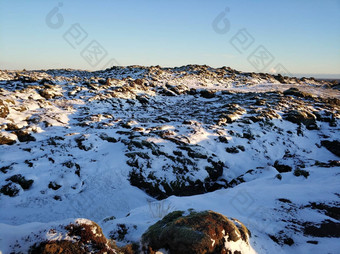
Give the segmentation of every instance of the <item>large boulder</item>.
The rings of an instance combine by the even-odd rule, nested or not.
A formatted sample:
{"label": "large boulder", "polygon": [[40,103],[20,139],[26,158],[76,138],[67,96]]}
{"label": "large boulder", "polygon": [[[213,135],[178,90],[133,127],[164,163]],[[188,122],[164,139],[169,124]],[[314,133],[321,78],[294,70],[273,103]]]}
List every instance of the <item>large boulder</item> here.
{"label": "large boulder", "polygon": [[307,128],[308,129],[317,129],[316,119],[317,119],[315,115],[312,113],[308,112],[304,110],[291,110],[283,116],[284,119],[297,124],[304,124]]}
{"label": "large boulder", "polygon": [[249,243],[250,232],[242,223],[235,219],[229,219],[221,214],[212,211],[192,212],[186,216],[183,211],[176,211],[169,214],[148,229],[142,236],[142,249],[143,253],[155,253],[159,250],[166,250],[170,254],[174,253],[178,254],[201,253],[255,253]]}
{"label": "large boulder", "polygon": [[287,96],[287,95],[291,95],[304,98],[311,98],[314,96],[311,94],[306,92],[300,91],[298,88],[292,87],[288,89],[283,92],[283,94]]}

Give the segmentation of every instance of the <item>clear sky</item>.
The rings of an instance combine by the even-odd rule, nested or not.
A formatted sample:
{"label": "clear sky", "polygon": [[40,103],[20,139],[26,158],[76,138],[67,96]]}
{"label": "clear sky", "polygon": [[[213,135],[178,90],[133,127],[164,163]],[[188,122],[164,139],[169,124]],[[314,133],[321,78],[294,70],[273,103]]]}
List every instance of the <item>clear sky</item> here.
{"label": "clear sky", "polygon": [[[99,0],[95,1],[81,0],[56,1],[38,0],[0,0],[0,69],[28,69],[71,68],[92,70],[104,68],[111,59],[124,66],[137,64],[144,65],[179,66],[189,64],[206,64],[214,67],[227,66],[243,71],[257,71],[270,72],[279,71],[278,64],[291,73],[316,74],[337,74],[340,78],[340,0],[289,0],[285,1],[253,0],[217,0],[213,1],[203,0]],[[259,59],[263,65],[254,65],[254,56],[259,56],[263,48],[267,55]]]}

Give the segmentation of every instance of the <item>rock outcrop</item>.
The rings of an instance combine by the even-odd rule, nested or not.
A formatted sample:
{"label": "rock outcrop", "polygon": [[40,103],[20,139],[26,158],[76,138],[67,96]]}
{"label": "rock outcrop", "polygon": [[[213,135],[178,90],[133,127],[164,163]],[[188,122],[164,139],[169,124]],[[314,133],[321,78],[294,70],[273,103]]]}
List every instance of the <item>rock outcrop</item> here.
{"label": "rock outcrop", "polygon": [[[108,240],[104,235],[101,228],[95,223],[91,221],[83,219],[79,219],[72,223],[64,226],[62,225],[56,228],[47,229],[42,232],[47,232],[45,234],[53,237],[34,244],[30,247],[29,252],[31,254],[45,254],[68,253],[76,254],[91,253],[102,253],[113,254],[118,253],[118,249],[113,240]],[[41,232],[35,232],[39,234]]]}
{"label": "rock outcrop", "polygon": [[212,253],[255,253],[249,243],[250,232],[242,223],[235,219],[230,219],[218,213],[212,211],[192,212],[187,216],[181,211],[176,211],[169,214],[148,229],[142,236],[143,253],[155,253],[161,249],[168,251],[171,254],[182,254],[195,253],[199,254]]}

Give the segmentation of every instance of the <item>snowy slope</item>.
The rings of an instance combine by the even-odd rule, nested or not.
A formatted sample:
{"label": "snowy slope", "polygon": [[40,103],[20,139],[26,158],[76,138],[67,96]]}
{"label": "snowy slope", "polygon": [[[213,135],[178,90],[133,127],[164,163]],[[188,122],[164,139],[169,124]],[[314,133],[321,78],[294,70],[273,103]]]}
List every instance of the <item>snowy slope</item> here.
{"label": "snowy slope", "polygon": [[[168,213],[175,210],[213,210],[242,221],[252,233],[251,244],[258,253],[337,253],[339,249],[339,214],[340,194],[339,175],[340,166],[337,148],[331,149],[329,143],[339,141],[339,105],[340,92],[326,82],[250,73],[243,73],[227,68],[214,69],[206,66],[189,66],[169,68],[132,66],[128,67],[115,67],[104,71],[92,72],[69,70],[53,70],[25,72],[0,71],[0,182],[0,252],[18,251],[14,245],[16,239],[24,238],[34,225],[29,223],[51,223],[78,218],[92,219],[102,227],[106,236],[114,238],[121,244],[138,241],[147,228]],[[325,227],[327,232],[318,229]]]}

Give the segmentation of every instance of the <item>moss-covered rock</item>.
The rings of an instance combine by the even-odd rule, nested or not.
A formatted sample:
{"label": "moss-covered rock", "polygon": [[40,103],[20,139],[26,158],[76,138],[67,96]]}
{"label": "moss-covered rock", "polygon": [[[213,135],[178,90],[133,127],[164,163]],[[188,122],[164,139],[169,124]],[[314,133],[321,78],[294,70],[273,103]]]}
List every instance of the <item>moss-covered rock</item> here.
{"label": "moss-covered rock", "polygon": [[[236,220],[231,220],[221,214],[212,211],[192,212],[189,215],[185,216],[183,211],[176,211],[169,214],[148,229],[142,236],[142,248],[144,253],[155,253],[160,249],[165,249],[172,253],[180,254],[185,253],[236,253],[243,248],[247,248],[251,251],[252,249],[249,243],[250,232],[243,224]],[[232,248],[230,243],[232,243]],[[239,246],[239,248],[234,246]]]}
{"label": "moss-covered rock", "polygon": [[[108,240],[104,235],[101,228],[95,223],[91,221],[87,220],[81,220],[63,227],[63,232],[60,232],[60,235],[64,235],[64,239],[66,238],[67,240],[46,240],[35,244],[30,247],[29,254],[41,254],[70,253],[74,254],[91,253],[102,253],[113,254],[117,253],[118,249],[113,240]],[[53,233],[57,233],[55,229],[51,229]]]}

